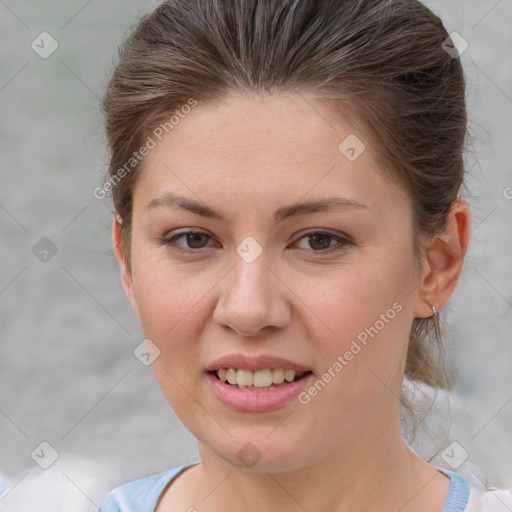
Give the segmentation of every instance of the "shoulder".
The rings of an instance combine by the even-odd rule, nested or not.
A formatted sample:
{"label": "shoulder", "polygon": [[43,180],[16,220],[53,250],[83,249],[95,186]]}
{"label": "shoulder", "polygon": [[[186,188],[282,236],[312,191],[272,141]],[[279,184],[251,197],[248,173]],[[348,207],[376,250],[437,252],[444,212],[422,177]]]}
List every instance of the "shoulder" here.
{"label": "shoulder", "polygon": [[112,490],[105,498],[100,507],[100,512],[153,512],[161,495],[172,479],[178,474],[190,465],[176,467],[161,473],[138,479],[132,481],[121,485]]}
{"label": "shoulder", "polygon": [[512,509],[512,491],[503,489],[491,488],[482,493],[480,500],[480,509],[475,509],[484,512],[510,512]]}
{"label": "shoulder", "polygon": [[451,480],[451,485],[449,495],[443,512],[508,512],[512,509],[512,491],[493,487],[489,488],[479,478],[467,478],[460,474],[444,470],[443,471]]}

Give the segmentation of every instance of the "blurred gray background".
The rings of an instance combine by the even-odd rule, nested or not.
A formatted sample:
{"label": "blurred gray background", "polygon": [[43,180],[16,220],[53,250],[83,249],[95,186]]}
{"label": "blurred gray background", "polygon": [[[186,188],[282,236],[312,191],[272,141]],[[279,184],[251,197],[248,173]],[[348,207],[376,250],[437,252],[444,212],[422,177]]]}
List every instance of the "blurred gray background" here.
{"label": "blurred gray background", "polygon": [[[98,103],[110,74],[117,47],[140,17],[160,2],[128,0],[80,0],[35,2],[0,0],[0,224],[1,236],[0,267],[1,384],[0,389],[0,484],[0,511],[24,510],[33,499],[31,510],[55,510],[55,503],[72,503],[73,510],[96,511],[106,492],[120,483],[198,460],[196,441],[175,416],[158,389],[151,372],[134,357],[133,351],[144,337],[121,287],[118,268],[112,256],[110,232],[111,213],[109,201],[94,199],[92,192],[101,183],[108,162]],[[469,195],[465,195],[473,211],[472,239],[463,277],[442,315],[450,325],[446,337],[459,380],[456,390],[448,396],[440,393],[433,413],[422,426],[412,446],[424,456],[431,456],[437,448],[444,449],[432,460],[435,465],[488,481],[492,485],[512,488],[512,84],[512,1],[445,0],[425,2],[442,18],[449,32],[458,31],[470,45],[461,58],[466,71],[471,134],[475,137],[467,158]],[[57,458],[48,469],[41,468]]]}

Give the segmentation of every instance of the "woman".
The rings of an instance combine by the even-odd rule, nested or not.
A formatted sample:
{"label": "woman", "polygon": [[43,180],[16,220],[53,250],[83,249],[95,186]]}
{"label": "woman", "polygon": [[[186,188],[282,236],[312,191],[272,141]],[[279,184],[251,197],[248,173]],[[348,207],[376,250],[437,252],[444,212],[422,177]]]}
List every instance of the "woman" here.
{"label": "woman", "polygon": [[416,0],[170,0],[143,19],[121,49],[120,58],[102,102],[112,160],[105,189],[112,192],[115,210],[113,240],[125,290],[146,336],[146,358],[168,403],[199,442],[200,461],[123,485],[106,496],[102,511],[244,510],[321,511],[369,510],[415,512],[478,510],[497,494],[472,489],[464,476],[429,465],[404,443],[399,427],[403,377],[441,389],[451,386],[445,363],[434,358],[436,342],[441,347],[438,314],[453,293],[462,270],[470,235],[470,207],[459,195],[464,179],[463,159],[466,130],[464,78],[455,40],[450,38],[439,18]]}

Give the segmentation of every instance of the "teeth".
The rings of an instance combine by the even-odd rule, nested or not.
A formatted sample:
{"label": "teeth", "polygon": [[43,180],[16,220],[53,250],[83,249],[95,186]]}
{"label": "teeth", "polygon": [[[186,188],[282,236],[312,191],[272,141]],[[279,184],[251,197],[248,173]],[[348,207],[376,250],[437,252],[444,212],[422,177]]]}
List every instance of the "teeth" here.
{"label": "teeth", "polygon": [[276,369],[272,370],[272,381],[277,384],[283,383],[285,375],[285,370],[281,369]]}
{"label": "teeth", "polygon": [[230,384],[234,385],[237,384],[237,371],[233,369],[227,369],[226,374],[226,378],[229,383]]}
{"label": "teeth", "polygon": [[253,384],[253,372],[249,370],[246,370],[242,369],[237,371],[236,372],[236,383],[240,386],[252,386]]}
{"label": "teeth", "polygon": [[291,382],[294,380],[296,372],[293,370],[286,370],[284,376],[285,380],[289,381],[287,382]]}
{"label": "teeth", "polygon": [[230,369],[221,368],[216,372],[219,379],[232,385],[237,385],[240,389],[263,388],[268,388],[273,389],[275,385],[282,384],[284,381],[291,382],[303,376],[307,372],[297,372],[291,369],[269,369],[259,370],[254,372],[246,369]]}
{"label": "teeth", "polygon": [[253,377],[253,381],[252,385],[256,387],[267,387],[272,385],[273,381],[272,375],[272,371],[268,369],[262,370],[254,372]]}

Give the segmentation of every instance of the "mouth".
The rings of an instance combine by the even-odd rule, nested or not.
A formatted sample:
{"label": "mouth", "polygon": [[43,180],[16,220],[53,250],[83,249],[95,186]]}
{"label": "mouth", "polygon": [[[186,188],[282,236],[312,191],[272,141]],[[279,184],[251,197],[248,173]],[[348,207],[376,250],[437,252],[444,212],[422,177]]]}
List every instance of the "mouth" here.
{"label": "mouth", "polygon": [[303,379],[312,373],[312,371],[298,371],[291,369],[277,368],[254,371],[247,369],[223,368],[216,369],[207,372],[223,383],[235,389],[254,391],[269,391]]}

